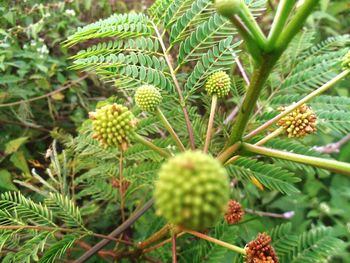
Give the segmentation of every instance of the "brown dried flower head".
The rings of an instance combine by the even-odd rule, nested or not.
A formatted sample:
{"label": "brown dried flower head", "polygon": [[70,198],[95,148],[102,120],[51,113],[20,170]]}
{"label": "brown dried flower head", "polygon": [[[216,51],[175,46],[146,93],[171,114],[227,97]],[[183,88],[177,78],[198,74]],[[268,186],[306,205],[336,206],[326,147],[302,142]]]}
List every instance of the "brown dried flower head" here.
{"label": "brown dried flower head", "polygon": [[230,200],[228,203],[227,212],[226,210],[225,217],[225,221],[229,224],[237,224],[242,219],[244,215],[244,211],[240,203],[234,200]]}
{"label": "brown dried flower head", "polygon": [[[308,134],[311,134],[317,131],[316,124],[317,126],[317,118],[315,114],[311,108],[304,104],[287,115],[280,120],[276,125],[283,127],[286,131],[289,137],[302,137]],[[277,110],[283,111],[286,109],[283,107],[281,107]]]}
{"label": "brown dried flower head", "polygon": [[259,233],[256,239],[252,241],[247,244],[245,249],[246,251],[246,259],[245,263],[279,263],[279,261],[274,249],[271,245],[271,237],[266,233]]}

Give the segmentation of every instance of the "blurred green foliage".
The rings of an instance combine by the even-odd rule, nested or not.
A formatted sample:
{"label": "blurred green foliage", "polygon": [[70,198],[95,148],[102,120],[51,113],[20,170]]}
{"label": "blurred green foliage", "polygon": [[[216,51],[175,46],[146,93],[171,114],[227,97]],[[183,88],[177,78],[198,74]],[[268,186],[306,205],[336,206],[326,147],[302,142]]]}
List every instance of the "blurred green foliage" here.
{"label": "blurred green foliage", "polygon": [[[87,116],[87,111],[95,106],[95,97],[109,96],[113,88],[102,86],[94,76],[86,76],[67,69],[70,63],[66,49],[62,48],[60,43],[76,30],[76,28],[99,18],[108,16],[115,12],[125,12],[129,9],[140,9],[142,2],[137,2],[127,4],[121,1],[113,1],[107,0],[99,1],[85,0],[47,1],[33,0],[21,1],[5,0],[0,2],[0,165],[2,167],[0,181],[0,191],[15,188],[10,179],[18,178],[22,179],[30,176],[30,167],[42,167],[46,150],[50,143],[52,133],[63,132],[75,133],[75,130]],[[12,147],[16,148],[12,151],[8,151]]]}

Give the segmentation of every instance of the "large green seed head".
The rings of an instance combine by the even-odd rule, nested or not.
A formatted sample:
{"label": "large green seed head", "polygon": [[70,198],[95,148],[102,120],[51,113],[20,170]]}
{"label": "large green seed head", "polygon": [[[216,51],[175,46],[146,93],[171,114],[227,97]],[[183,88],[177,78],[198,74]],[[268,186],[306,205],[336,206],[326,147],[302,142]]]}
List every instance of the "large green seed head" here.
{"label": "large green seed head", "polygon": [[136,122],[132,113],[124,106],[115,103],[113,104],[104,106],[89,114],[93,124],[93,137],[99,141],[103,145],[107,147],[114,147],[116,146],[124,148],[128,145],[130,137],[134,134],[134,130]]}
{"label": "large green seed head", "polygon": [[197,230],[203,230],[214,225],[224,215],[229,197],[229,189],[228,178],[225,170],[219,162],[210,156],[200,152],[192,152],[188,151],[180,154],[176,156],[164,163],[159,172],[159,177],[156,183],[154,192],[157,214],[163,216],[169,223],[190,229]]}
{"label": "large green seed head", "polygon": [[135,101],[138,107],[144,111],[151,112],[156,110],[156,109],[160,104],[162,100],[162,96],[157,88],[151,85],[143,85],[136,90],[135,97]]}
{"label": "large green seed head", "polygon": [[219,98],[226,96],[229,93],[231,85],[231,81],[229,76],[223,71],[218,71],[209,76],[205,85],[206,90],[210,96],[215,95]]}
{"label": "large green seed head", "polygon": [[348,51],[346,55],[343,57],[342,61],[342,65],[344,69],[350,69],[350,51]]}

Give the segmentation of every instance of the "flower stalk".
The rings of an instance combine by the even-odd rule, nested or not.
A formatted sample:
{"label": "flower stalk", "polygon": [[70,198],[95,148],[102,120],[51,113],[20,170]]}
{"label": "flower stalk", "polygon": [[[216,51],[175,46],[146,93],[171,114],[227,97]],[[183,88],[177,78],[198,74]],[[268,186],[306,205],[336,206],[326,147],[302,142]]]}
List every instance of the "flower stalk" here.
{"label": "flower stalk", "polygon": [[297,0],[281,0],[279,3],[276,14],[271,27],[268,38],[268,45],[269,49],[272,49],[274,44],[278,38],[283,29],[292,10],[295,5],[296,1]]}
{"label": "flower stalk", "polygon": [[213,95],[212,98],[210,114],[208,124],[206,137],[203,152],[206,153],[208,152],[210,141],[212,136],[213,128],[215,113],[217,107],[217,103],[218,99],[217,95]]}
{"label": "flower stalk", "polygon": [[233,251],[241,254],[246,255],[246,253],[245,249],[222,241],[211,237],[206,235],[199,232],[194,231],[185,229],[183,231],[188,233],[197,237],[208,241],[214,243],[218,245],[226,248]]}
{"label": "flower stalk", "polygon": [[296,162],[304,164],[311,165],[338,173],[350,176],[350,164],[348,163],[332,160],[322,158],[314,157],[298,154],[278,150],[259,146],[246,143],[242,143],[242,147],[243,149],[253,153],[277,158]]}
{"label": "flower stalk", "polygon": [[160,155],[166,158],[172,157],[170,156],[172,155],[163,149],[157,146],[143,137],[137,134],[135,134],[134,139],[138,142],[144,145],[158,153]]}
{"label": "flower stalk", "polygon": [[350,74],[350,69],[347,69],[342,72],[332,79],[297,102],[293,104],[288,107],[282,112],[256,129],[251,132],[242,139],[246,140],[250,139],[264,130],[268,128],[285,116],[287,115],[302,105],[319,95],[326,91],[344,78]]}
{"label": "flower stalk", "polygon": [[175,142],[180,150],[181,151],[186,151],[186,149],[184,145],[183,144],[175,131],[163,113],[159,107],[157,107],[156,112],[156,114],[163,124],[168,132],[169,132]]}

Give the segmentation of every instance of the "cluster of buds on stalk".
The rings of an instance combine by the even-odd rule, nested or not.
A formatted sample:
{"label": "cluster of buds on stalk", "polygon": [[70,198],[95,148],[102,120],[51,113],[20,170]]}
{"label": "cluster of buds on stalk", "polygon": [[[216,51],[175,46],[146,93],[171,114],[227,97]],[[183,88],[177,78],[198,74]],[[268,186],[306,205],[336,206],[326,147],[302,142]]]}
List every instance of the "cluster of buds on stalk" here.
{"label": "cluster of buds on stalk", "polygon": [[280,261],[279,260],[276,253],[274,249],[271,245],[271,237],[265,233],[259,233],[256,239],[248,243],[245,248],[246,252],[246,259],[245,263],[277,263]]}
{"label": "cluster of buds on stalk", "polygon": [[236,224],[241,221],[244,215],[244,211],[240,203],[234,200],[230,200],[228,203],[227,212],[226,210],[225,217],[225,221],[229,224]]}
{"label": "cluster of buds on stalk", "polygon": [[152,85],[143,85],[136,90],[135,95],[135,101],[137,106],[141,109],[146,112],[152,112],[156,110],[159,105],[160,105],[162,100],[162,96],[157,88]]}
{"label": "cluster of buds on stalk", "polygon": [[107,105],[97,109],[95,112],[90,112],[88,117],[92,120],[93,128],[93,138],[97,140],[105,147],[118,147],[122,149],[122,150],[126,150],[130,142],[130,138],[134,135],[134,132],[137,122],[132,113],[124,106],[115,103],[113,104]]}
{"label": "cluster of buds on stalk", "polygon": [[[283,127],[287,133],[289,138],[296,137],[302,137],[308,134],[311,134],[317,131],[316,124],[317,126],[317,118],[315,114],[311,108],[304,104],[287,115],[278,121],[277,125]],[[286,107],[279,107],[278,110],[280,111],[284,111]]]}
{"label": "cluster of buds on stalk", "polygon": [[207,80],[205,85],[205,89],[210,96],[216,95],[219,99],[225,96],[229,93],[231,86],[231,81],[229,76],[226,72],[222,71],[217,71],[209,76]]}

